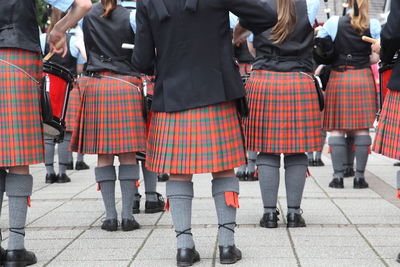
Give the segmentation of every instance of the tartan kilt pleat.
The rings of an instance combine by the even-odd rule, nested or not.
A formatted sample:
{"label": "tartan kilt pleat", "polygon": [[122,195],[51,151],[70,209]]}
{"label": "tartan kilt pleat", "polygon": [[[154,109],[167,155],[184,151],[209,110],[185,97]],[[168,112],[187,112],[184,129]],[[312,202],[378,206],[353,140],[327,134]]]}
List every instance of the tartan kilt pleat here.
{"label": "tartan kilt pleat", "polygon": [[148,139],[147,154],[147,167],[151,170],[158,173],[188,174],[216,172],[234,168],[239,166],[245,163],[245,152],[240,124],[234,102],[228,102],[219,104],[172,113],[158,112],[153,113]]}
{"label": "tartan kilt pleat", "polygon": [[140,151],[144,151],[146,146],[146,141],[145,124],[142,111],[143,101],[142,92],[137,89],[142,87],[141,79],[130,76],[117,75],[109,72],[101,72],[102,78],[92,77],[84,77],[78,80],[79,87],[82,95],[81,103],[71,141],[71,150],[81,153],[88,154],[116,154]]}
{"label": "tartan kilt pleat", "polygon": [[322,141],[321,131],[322,125],[317,92],[312,78],[305,73],[293,72],[288,73],[257,70],[253,70],[246,87],[250,112],[248,118],[244,119],[246,141],[248,150],[269,153],[303,153],[309,151],[319,151]]}
{"label": "tartan kilt pleat", "polygon": [[[39,83],[42,75],[42,63],[40,59],[40,54],[20,49],[6,48],[0,48],[0,153],[0,167],[9,167],[36,164],[43,162],[44,151],[43,134],[40,100],[40,87]],[[16,66],[22,69],[20,71]],[[9,65],[11,62],[14,66]]]}
{"label": "tartan kilt pleat", "polygon": [[75,127],[75,123],[77,119],[81,101],[79,86],[75,85],[70,93],[69,98],[65,121],[66,125],[66,130],[71,132],[73,131]]}
{"label": "tartan kilt pleat", "polygon": [[375,152],[394,159],[400,159],[400,96],[400,92],[394,91],[389,91],[386,97],[379,121],[374,143],[373,147],[373,151]]}
{"label": "tartan kilt pleat", "polygon": [[247,63],[239,63],[239,67],[240,75],[243,76],[249,75],[251,71],[252,65]]}
{"label": "tartan kilt pleat", "polygon": [[327,85],[326,94],[326,106],[324,114],[324,130],[328,131],[335,130],[352,130],[372,128],[375,118],[377,110],[377,104],[375,84],[373,75],[370,68],[365,69],[351,70],[352,69],[342,72],[332,71]]}

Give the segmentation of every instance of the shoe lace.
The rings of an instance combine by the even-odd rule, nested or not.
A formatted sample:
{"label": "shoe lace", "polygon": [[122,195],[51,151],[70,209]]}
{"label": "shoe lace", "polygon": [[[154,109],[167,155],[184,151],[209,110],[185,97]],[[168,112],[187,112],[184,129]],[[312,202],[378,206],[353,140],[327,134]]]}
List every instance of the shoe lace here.
{"label": "shoe lace", "polygon": [[194,235],[190,232],[191,230],[191,228],[188,228],[188,229],[181,231],[176,231],[175,229],[177,239],[179,236],[186,234],[184,235],[188,235],[192,236]]}
{"label": "shoe lace", "polygon": [[228,222],[230,223],[220,224],[218,225],[218,229],[223,228],[224,228],[233,232],[234,233],[235,233],[234,229],[232,229],[226,226],[229,225],[234,225],[235,228],[237,226],[236,222]]}

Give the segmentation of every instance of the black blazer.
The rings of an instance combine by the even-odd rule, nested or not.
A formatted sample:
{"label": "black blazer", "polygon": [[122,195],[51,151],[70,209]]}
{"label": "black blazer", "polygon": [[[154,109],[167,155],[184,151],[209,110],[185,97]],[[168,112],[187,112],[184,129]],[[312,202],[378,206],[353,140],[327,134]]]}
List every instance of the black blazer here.
{"label": "black blazer", "polygon": [[[381,47],[382,45],[381,54],[381,59],[383,63],[391,63],[392,60],[396,52],[399,51],[400,47],[400,0],[392,0],[391,5],[390,13],[386,24],[381,33]],[[390,80],[388,84],[388,89],[395,91],[400,91],[400,56],[396,63]]]}
{"label": "black blazer", "polygon": [[229,24],[229,10],[240,18],[241,25],[257,34],[262,32],[276,24],[277,14],[269,5],[262,0],[139,0],[137,4],[136,22],[137,27],[134,52],[132,58],[133,65],[142,73],[152,75],[156,66],[156,78],[152,109],[159,112],[175,112],[225,102],[243,97],[245,93],[237,65],[233,59],[232,40]]}

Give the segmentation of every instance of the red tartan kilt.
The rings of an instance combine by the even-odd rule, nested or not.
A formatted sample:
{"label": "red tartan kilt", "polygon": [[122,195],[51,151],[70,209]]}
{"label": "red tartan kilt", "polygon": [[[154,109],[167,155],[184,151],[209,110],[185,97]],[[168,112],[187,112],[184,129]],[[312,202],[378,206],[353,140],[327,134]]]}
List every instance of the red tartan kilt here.
{"label": "red tartan kilt", "polygon": [[366,69],[352,70],[341,72],[332,71],[329,80],[326,91],[326,106],[324,116],[324,130],[328,131],[335,130],[352,130],[372,128],[375,118],[377,110],[376,88],[373,75],[370,68],[364,68]]}
{"label": "red tartan kilt", "polygon": [[304,74],[296,72],[290,72],[290,73],[253,70],[246,86],[250,111],[249,117],[245,121],[245,135],[247,139],[247,150],[256,151],[267,153],[301,153],[320,150],[322,139],[321,131],[322,125],[317,92],[312,78]]}
{"label": "red tartan kilt", "polygon": [[245,152],[239,119],[238,118],[236,107],[233,102],[229,102],[174,113],[154,112],[153,114],[148,137],[147,156],[147,167],[151,170],[157,173],[188,174],[216,172],[235,168],[245,163]]}
{"label": "red tartan kilt", "polygon": [[375,152],[394,159],[400,159],[400,96],[400,92],[389,91],[386,97],[379,121],[376,135],[373,147],[373,151]]}
{"label": "red tartan kilt", "polygon": [[[137,89],[142,87],[141,79],[129,76],[118,75],[108,72],[104,72],[99,75],[106,75],[114,78],[104,77],[100,78],[92,77],[86,77],[82,78],[78,81],[82,96],[82,99],[71,141],[71,149],[76,152],[87,154],[115,154],[141,151],[145,151],[146,141],[145,124],[142,111],[143,99],[142,93]],[[134,83],[137,87],[133,86]]]}
{"label": "red tartan kilt", "polygon": [[44,151],[43,134],[40,100],[40,87],[38,83],[33,80],[40,81],[42,76],[42,63],[40,59],[40,54],[20,49],[6,48],[0,48],[0,59],[23,69],[26,73],[4,62],[0,61],[0,167],[7,167],[36,164],[43,162]]}
{"label": "red tartan kilt", "polygon": [[249,75],[251,71],[252,65],[247,63],[239,63],[239,67],[240,75],[243,76]]}
{"label": "red tartan kilt", "polygon": [[73,131],[75,127],[75,123],[77,119],[81,100],[79,88],[76,84],[70,93],[69,98],[65,121],[66,125],[66,130],[71,132]]}

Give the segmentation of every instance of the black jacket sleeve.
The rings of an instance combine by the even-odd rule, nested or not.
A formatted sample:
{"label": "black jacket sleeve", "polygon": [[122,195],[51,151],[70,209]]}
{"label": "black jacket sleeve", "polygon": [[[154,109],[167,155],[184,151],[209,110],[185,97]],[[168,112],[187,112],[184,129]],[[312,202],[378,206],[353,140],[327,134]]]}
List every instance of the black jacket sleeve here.
{"label": "black jacket sleeve", "polygon": [[256,35],[261,33],[274,26],[277,22],[277,14],[275,10],[271,8],[269,4],[262,0],[223,0],[225,7],[234,14],[239,17],[239,22],[241,26],[251,31]]}
{"label": "black jacket sleeve", "polygon": [[135,34],[135,45],[132,57],[132,63],[135,68],[140,72],[149,75],[154,75],[155,57],[155,47],[148,15],[145,5],[143,4],[144,0],[140,0],[142,1],[137,1],[137,8],[136,17],[137,31]]}
{"label": "black jacket sleeve", "polygon": [[391,11],[389,15],[388,20],[386,24],[381,33],[381,47],[382,45],[381,54],[381,60],[385,63],[390,63],[392,60],[394,55],[400,48],[400,0],[392,0],[391,5]]}

